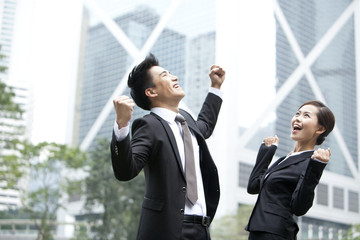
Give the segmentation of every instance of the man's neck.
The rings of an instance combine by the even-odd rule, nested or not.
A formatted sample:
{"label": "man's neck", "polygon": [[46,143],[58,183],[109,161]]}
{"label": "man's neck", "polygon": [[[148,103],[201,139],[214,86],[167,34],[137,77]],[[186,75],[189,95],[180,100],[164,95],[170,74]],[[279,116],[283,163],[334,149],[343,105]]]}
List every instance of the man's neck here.
{"label": "man's neck", "polygon": [[179,108],[178,105],[180,104],[174,105],[163,103],[156,103],[158,104],[154,104],[150,107],[153,108],[157,107],[162,108],[164,108],[174,112],[177,113],[179,112]]}

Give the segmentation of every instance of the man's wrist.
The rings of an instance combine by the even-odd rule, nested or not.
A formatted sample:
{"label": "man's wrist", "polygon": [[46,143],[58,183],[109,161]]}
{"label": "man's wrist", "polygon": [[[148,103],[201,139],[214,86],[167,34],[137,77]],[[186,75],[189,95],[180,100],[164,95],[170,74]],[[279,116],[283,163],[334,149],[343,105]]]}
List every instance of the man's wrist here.
{"label": "man's wrist", "polygon": [[209,90],[209,92],[214,94],[221,98],[222,98],[224,93],[223,94],[222,90],[216,88],[210,87]]}
{"label": "man's wrist", "polygon": [[123,128],[129,125],[129,122],[123,123],[120,121],[116,120],[116,124],[117,124],[119,131],[122,127]]}
{"label": "man's wrist", "polygon": [[214,88],[215,88],[219,90],[221,89],[221,84],[211,84],[211,87]]}
{"label": "man's wrist", "polygon": [[120,128],[119,127],[116,121],[114,123],[114,132],[116,139],[118,142],[123,140],[129,133],[130,129],[130,125],[128,123],[127,126]]}

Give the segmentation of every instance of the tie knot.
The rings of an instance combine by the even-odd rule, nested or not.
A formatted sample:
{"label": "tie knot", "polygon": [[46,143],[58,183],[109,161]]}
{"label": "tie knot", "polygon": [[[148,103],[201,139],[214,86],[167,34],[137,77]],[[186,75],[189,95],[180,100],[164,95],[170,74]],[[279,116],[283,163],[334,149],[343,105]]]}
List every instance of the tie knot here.
{"label": "tie knot", "polygon": [[177,114],[175,118],[175,121],[177,121],[181,123],[184,123],[185,121],[185,119],[182,115],[178,114]]}

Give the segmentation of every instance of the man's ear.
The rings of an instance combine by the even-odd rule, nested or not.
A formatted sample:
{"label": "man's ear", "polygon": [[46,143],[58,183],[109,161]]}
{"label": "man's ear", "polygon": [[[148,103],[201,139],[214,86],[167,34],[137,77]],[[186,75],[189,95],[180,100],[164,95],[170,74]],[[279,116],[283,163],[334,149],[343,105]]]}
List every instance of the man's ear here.
{"label": "man's ear", "polygon": [[159,94],[157,94],[155,89],[153,88],[147,88],[145,91],[145,95],[149,97],[150,98],[155,97]]}
{"label": "man's ear", "polygon": [[326,131],[326,128],[320,125],[317,131],[315,132],[320,135]]}

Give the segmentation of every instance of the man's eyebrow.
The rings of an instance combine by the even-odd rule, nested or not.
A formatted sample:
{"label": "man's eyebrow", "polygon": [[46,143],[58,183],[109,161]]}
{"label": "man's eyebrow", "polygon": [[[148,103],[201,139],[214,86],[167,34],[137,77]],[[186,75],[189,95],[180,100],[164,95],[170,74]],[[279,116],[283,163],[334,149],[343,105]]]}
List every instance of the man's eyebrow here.
{"label": "man's eyebrow", "polygon": [[165,70],[163,71],[159,74],[159,76],[165,73],[167,73],[169,72]]}

